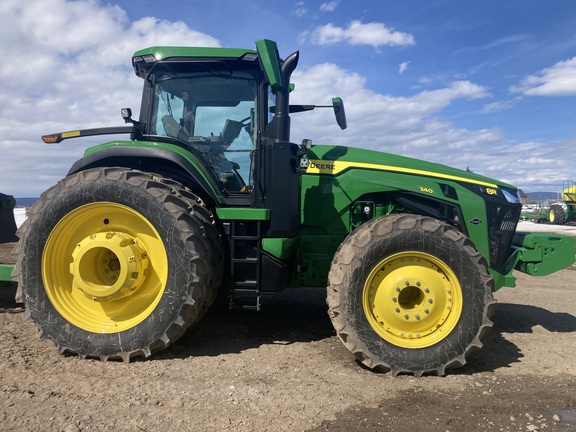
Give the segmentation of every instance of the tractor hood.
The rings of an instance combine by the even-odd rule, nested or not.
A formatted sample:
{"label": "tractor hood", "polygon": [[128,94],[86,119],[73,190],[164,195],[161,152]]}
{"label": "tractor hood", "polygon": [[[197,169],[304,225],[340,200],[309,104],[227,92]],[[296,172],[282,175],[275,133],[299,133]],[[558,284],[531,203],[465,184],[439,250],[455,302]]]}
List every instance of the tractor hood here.
{"label": "tractor hood", "polygon": [[505,188],[517,196],[517,188],[506,183],[468,171],[458,169],[439,164],[387,153],[350,147],[338,146],[314,145],[307,153],[309,161],[305,174],[323,174],[337,176],[353,169],[380,171],[392,173],[405,174],[478,185],[495,189]]}

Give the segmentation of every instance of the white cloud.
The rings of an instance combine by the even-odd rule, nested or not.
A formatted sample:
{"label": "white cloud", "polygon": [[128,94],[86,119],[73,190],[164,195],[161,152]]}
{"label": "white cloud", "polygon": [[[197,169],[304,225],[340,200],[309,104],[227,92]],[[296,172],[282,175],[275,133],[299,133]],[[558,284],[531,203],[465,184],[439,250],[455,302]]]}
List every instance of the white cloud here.
{"label": "white cloud", "polygon": [[513,101],[498,101],[493,103],[487,104],[483,107],[481,111],[483,114],[487,114],[501,111],[511,109],[516,105]]}
{"label": "white cloud", "polygon": [[[0,192],[23,196],[38,196],[41,191],[64,176],[73,162],[81,156],[86,146],[102,140],[73,140],[54,146],[44,145],[40,139],[41,135],[70,129],[119,125],[123,124],[119,114],[120,107],[131,106],[136,112],[139,105],[142,81],[133,74],[130,55],[136,50],[150,45],[179,44],[184,40],[190,45],[207,46],[218,46],[219,42],[215,38],[191,29],[184,23],[163,21],[151,17],[130,22],[124,11],[117,6],[103,5],[94,0],[67,1],[63,0],[1,0],[0,11],[3,21],[0,27],[0,49],[6,61],[0,62],[0,80],[4,83],[0,98],[0,133],[2,137],[0,167]],[[15,186],[16,177],[21,185]]]}
{"label": "white cloud", "polygon": [[292,14],[300,18],[307,16],[308,12],[307,8],[305,7],[305,3],[302,1],[295,3],[295,7],[292,13]]}
{"label": "white cloud", "polygon": [[350,23],[347,28],[337,27],[330,23],[316,28],[315,30],[301,34],[300,39],[309,41],[314,44],[323,45],[332,45],[342,42],[346,42],[352,45],[370,45],[376,48],[386,45],[389,46],[407,46],[416,44],[413,34],[396,31],[387,27],[384,23],[368,23],[364,24],[356,20]]}
{"label": "white cloud", "polygon": [[529,36],[524,34],[517,34],[493,40],[481,46],[468,46],[455,51],[454,54],[459,55],[466,52],[477,52],[493,50],[496,48],[507,45],[514,45],[516,46],[520,43],[525,41],[529,39]]}
{"label": "white cloud", "polygon": [[409,64],[410,62],[406,61],[408,62],[404,62],[399,65],[399,74],[401,75],[409,68]]}
{"label": "white cloud", "polygon": [[[335,123],[333,113],[328,109],[318,109],[312,112],[292,115],[292,142],[298,142],[304,138],[311,138],[316,143],[359,147],[403,155],[464,169],[469,166],[474,172],[509,182],[530,191],[549,189],[552,185],[562,184],[563,174],[572,170],[571,166],[576,157],[576,146],[567,142],[556,143],[552,146],[544,142],[530,142],[510,143],[498,128],[471,130],[457,127],[451,123],[440,118],[443,110],[459,100],[479,100],[492,96],[486,88],[468,81],[456,81],[442,88],[417,92],[413,96],[402,97],[380,94],[367,88],[365,78],[356,73],[344,70],[333,64],[322,64],[306,69],[296,71],[292,80],[296,85],[296,91],[291,95],[295,104],[324,104],[336,95],[344,99],[349,128],[342,132]],[[567,158],[557,158],[560,149]]]}
{"label": "white cloud", "polygon": [[533,75],[528,76],[521,81],[518,85],[510,87],[510,91],[514,93],[521,93],[528,96],[572,96],[576,95],[576,56],[568,60],[559,62],[549,68],[546,68]]}
{"label": "white cloud", "polygon": [[334,12],[338,6],[340,2],[339,0],[335,0],[333,1],[328,2],[320,4],[320,11],[325,12]]}
{"label": "white cloud", "polygon": [[[349,127],[342,134],[335,130],[337,143],[353,142],[362,147],[404,153],[410,148],[413,157],[425,147],[433,147],[446,140],[445,145],[458,146],[463,136],[474,134],[467,131],[457,131],[449,123],[431,118],[458,99],[475,99],[489,96],[484,87],[468,82],[455,82],[446,88],[421,92],[409,97],[396,97],[377,93],[365,87],[365,80],[361,75],[343,70],[334,64],[323,64],[301,71],[296,71],[292,80],[296,83],[296,90],[293,95],[294,103],[320,103],[327,100],[334,95],[342,96],[345,101]],[[295,127],[303,126],[305,131],[297,130],[296,132],[314,136],[318,126],[333,129],[334,123],[330,113],[323,111],[316,111],[305,116],[294,117],[293,123]],[[489,135],[495,136],[499,134],[482,132],[478,134],[483,140]],[[324,119],[319,123],[318,118]]]}

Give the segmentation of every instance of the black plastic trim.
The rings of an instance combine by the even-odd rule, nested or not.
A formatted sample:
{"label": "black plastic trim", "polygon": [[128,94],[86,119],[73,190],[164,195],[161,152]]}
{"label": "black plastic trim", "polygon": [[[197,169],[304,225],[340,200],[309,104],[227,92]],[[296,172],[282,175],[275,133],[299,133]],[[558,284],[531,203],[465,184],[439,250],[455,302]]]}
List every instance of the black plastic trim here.
{"label": "black plastic trim", "polygon": [[[461,209],[459,205],[431,197],[424,197],[417,194],[406,192],[400,194],[394,193],[390,194],[390,200],[400,204],[419,214],[429,215],[437,219],[447,223],[453,226],[466,235],[468,235],[468,233]],[[448,209],[452,209],[453,215],[448,215]],[[442,211],[443,207],[446,211]]]}

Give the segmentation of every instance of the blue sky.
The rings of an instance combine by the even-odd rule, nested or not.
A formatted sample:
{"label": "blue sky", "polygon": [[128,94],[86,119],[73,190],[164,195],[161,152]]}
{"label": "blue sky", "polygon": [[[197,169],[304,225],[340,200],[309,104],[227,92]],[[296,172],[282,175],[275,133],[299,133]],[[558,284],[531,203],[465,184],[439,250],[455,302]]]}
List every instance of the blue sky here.
{"label": "blue sky", "polygon": [[111,137],[71,140],[52,146],[41,143],[39,135],[71,129],[120,125],[119,108],[130,105],[137,114],[142,84],[129,67],[133,51],[154,44],[253,48],[255,40],[265,38],[276,40],[283,58],[299,49],[301,61],[292,79],[296,85],[293,102],[323,104],[338,94],[345,100],[349,129],[340,132],[328,111],[293,115],[292,141],[310,138],[316,143],[346,145],[374,149],[442,163],[508,181],[528,191],[560,191],[563,181],[576,179],[576,2],[565,0],[547,2],[532,0],[514,1],[410,0],[256,1],[138,0],[105,1],[91,0],[2,0],[0,7],[0,48],[3,54],[0,76],[4,85],[0,95],[0,191],[20,197],[34,197],[63,177],[85,148]]}

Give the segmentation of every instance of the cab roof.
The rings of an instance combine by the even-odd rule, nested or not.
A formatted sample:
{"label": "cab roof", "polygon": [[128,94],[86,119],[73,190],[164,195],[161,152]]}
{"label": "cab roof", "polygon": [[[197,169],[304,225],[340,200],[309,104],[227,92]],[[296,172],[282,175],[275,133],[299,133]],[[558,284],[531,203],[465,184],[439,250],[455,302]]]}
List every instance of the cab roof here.
{"label": "cab roof", "polygon": [[176,57],[177,58],[210,58],[214,57],[219,58],[234,58],[238,59],[248,54],[257,55],[257,50],[230,48],[204,47],[161,46],[150,47],[145,48],[134,53],[133,58],[152,55],[158,61]]}
{"label": "cab roof", "polygon": [[179,62],[209,60],[226,60],[233,61],[237,60],[254,61],[258,59],[258,52],[254,50],[230,48],[198,47],[159,46],[155,46],[136,51],[132,58],[132,65],[137,76],[144,78],[148,73],[154,64],[161,62]]}

